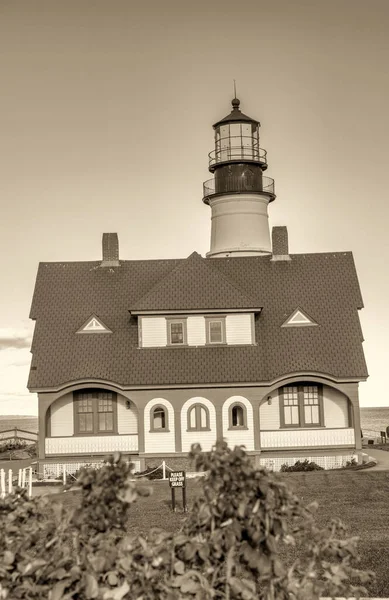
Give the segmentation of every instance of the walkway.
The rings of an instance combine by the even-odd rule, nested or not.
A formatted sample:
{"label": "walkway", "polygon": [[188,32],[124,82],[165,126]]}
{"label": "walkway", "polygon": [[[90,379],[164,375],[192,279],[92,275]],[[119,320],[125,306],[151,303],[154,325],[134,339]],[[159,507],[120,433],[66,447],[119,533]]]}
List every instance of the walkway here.
{"label": "walkway", "polygon": [[376,449],[370,447],[368,448],[364,448],[363,451],[364,452],[376,460],[377,460],[377,465],[368,469],[370,471],[374,470],[383,471],[389,471],[389,452],[384,450]]}

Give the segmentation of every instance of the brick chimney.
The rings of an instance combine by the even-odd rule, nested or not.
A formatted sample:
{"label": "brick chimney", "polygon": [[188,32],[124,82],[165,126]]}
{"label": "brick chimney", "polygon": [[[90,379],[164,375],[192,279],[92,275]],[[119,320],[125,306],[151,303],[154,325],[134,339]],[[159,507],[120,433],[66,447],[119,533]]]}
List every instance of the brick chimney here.
{"label": "brick chimney", "polygon": [[289,255],[288,238],[287,226],[277,226],[272,228],[272,261],[292,260]]}
{"label": "brick chimney", "polygon": [[120,266],[119,259],[119,250],[118,233],[103,233],[102,242],[102,260],[101,267],[116,267]]}

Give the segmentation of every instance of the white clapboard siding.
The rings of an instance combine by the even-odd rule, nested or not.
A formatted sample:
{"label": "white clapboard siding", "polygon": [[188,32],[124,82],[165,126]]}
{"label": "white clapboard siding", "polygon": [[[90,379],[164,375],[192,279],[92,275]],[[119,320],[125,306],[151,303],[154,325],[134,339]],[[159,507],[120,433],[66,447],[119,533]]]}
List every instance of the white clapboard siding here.
{"label": "white clapboard siding", "polygon": [[119,394],[118,393],[117,400],[117,414],[118,434],[134,434],[138,433],[138,416],[136,408],[132,402],[130,404],[130,408],[127,408],[127,398]]}
{"label": "white clapboard siding", "polygon": [[[144,410],[144,428],[145,450],[146,453],[168,453],[175,452],[175,428],[174,409],[170,402],[163,398],[154,398],[148,402]],[[158,405],[162,405],[167,409],[168,415],[168,431],[166,432],[159,431],[155,432],[150,431],[151,427],[151,423],[150,420],[152,408]]]}
{"label": "white clapboard siding", "polygon": [[226,320],[226,338],[227,344],[249,344],[253,343],[252,336],[252,331],[251,314],[235,314],[233,315],[227,315]]}
{"label": "white clapboard siding", "polygon": [[196,316],[194,317],[188,317],[187,322],[187,342],[189,346],[204,346],[206,343],[206,338],[205,321],[204,317],[200,316]]}
{"label": "white clapboard siding", "polygon": [[68,393],[61,397],[52,404],[50,408],[51,414],[50,420],[51,436],[55,437],[68,436],[72,436],[74,432],[74,422],[73,399],[73,393]]}
{"label": "white clapboard siding", "polygon": [[124,435],[108,436],[70,437],[46,438],[45,443],[45,447],[46,455],[81,454],[86,453],[90,454],[112,452],[118,451],[125,452],[131,452],[138,451],[138,435]]}
{"label": "white clapboard siding", "polygon": [[[191,448],[191,445],[196,443],[200,444],[203,451],[210,451],[216,440],[216,414],[214,405],[207,399],[203,397],[195,397],[186,401],[183,406],[181,412],[181,425],[182,447],[182,452],[189,452]],[[202,404],[208,408],[209,412],[210,431],[187,431],[188,425],[188,411],[193,404],[198,404]]]}
{"label": "white clapboard siding", "polygon": [[165,317],[140,317],[140,345],[143,347],[161,347],[167,345],[167,326]]}
{"label": "white clapboard siding", "polygon": [[[244,396],[232,396],[225,401],[222,408],[223,437],[227,442],[230,447],[245,445],[246,450],[254,450],[254,434],[253,411],[251,403]],[[236,403],[243,404],[246,408],[247,424],[247,429],[239,429],[233,430],[229,429],[230,425],[229,419],[230,407]]]}
{"label": "white clapboard siding", "polygon": [[278,448],[296,448],[322,446],[329,446],[354,445],[354,428],[342,428],[340,429],[310,429],[267,431],[261,431],[261,449]]}
{"label": "white clapboard siding", "polygon": [[271,398],[271,402],[270,406],[267,400],[266,400],[261,404],[260,409],[260,430],[274,430],[280,428],[280,419],[279,398],[276,391],[269,395]]}
{"label": "white clapboard siding", "polygon": [[348,398],[341,392],[328,386],[323,386],[323,398],[324,418],[326,427],[349,427],[348,416]]}

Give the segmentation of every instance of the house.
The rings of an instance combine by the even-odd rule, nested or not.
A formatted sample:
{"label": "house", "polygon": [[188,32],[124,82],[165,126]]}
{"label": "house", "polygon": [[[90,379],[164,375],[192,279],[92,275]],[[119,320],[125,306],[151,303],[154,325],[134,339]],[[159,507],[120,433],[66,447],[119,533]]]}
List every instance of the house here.
{"label": "house", "polygon": [[328,468],[339,466],[361,448],[358,385],[368,377],[362,346],[363,339],[358,312],[364,306],[351,252],[290,254],[286,227],[274,227],[270,236],[268,220],[268,206],[275,198],[274,181],[263,174],[267,168],[267,152],[259,147],[259,122],[241,113],[239,99],[233,98],[231,114],[215,124],[215,149],[210,155],[209,169],[214,178],[204,183],[204,203],[211,208],[212,222],[210,251],[205,258],[194,252],[185,259],[153,260],[121,260],[117,233],[103,233],[101,260],[39,264],[30,317],[36,321],[31,351],[32,358],[28,389],[39,397],[39,464],[46,475],[58,471],[64,463],[73,472],[83,464],[100,462],[107,453],[119,450],[134,461],[137,471],[165,460],[171,468],[186,468],[191,444],[198,443],[208,451],[217,439],[225,438],[231,446],[243,444],[256,463],[278,469],[282,463],[308,458]]}

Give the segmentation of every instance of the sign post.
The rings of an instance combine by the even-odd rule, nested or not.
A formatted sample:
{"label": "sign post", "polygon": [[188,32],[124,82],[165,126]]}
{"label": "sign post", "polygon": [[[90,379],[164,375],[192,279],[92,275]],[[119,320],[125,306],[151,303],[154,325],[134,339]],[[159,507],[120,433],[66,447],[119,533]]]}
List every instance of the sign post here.
{"label": "sign post", "polygon": [[171,471],[169,474],[169,485],[171,489],[172,499],[172,509],[175,513],[176,509],[175,500],[175,488],[182,488],[182,495],[183,509],[185,513],[187,511],[186,494],[186,476],[185,471]]}

